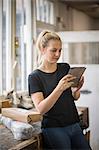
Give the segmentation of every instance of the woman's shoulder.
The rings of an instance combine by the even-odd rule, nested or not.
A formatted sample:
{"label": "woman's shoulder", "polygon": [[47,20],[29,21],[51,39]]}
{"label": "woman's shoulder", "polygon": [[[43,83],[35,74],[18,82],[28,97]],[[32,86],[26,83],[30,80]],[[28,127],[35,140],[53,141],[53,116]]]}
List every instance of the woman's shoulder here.
{"label": "woman's shoulder", "polygon": [[59,68],[60,67],[69,69],[70,67],[71,66],[67,63],[58,63]]}
{"label": "woman's shoulder", "polygon": [[39,72],[38,73],[38,69],[33,70],[29,75],[30,76],[34,77],[32,76],[38,76]]}

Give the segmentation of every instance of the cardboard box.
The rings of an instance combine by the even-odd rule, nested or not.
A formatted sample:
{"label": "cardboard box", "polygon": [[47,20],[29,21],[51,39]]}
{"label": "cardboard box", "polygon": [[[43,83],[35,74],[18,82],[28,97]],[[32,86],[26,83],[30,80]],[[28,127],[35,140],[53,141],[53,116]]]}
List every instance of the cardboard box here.
{"label": "cardboard box", "polygon": [[1,100],[0,103],[0,108],[6,108],[11,107],[11,103],[9,99],[4,99],[6,100]]}
{"label": "cardboard box", "polygon": [[8,108],[12,106],[12,105],[9,99],[0,99],[0,114],[2,109],[3,108]]}
{"label": "cardboard box", "polygon": [[2,108],[2,114],[3,116],[11,118],[11,119],[23,122],[27,123],[31,123],[39,121],[43,118],[42,117],[40,113],[34,109],[30,110],[27,110],[19,108]]}

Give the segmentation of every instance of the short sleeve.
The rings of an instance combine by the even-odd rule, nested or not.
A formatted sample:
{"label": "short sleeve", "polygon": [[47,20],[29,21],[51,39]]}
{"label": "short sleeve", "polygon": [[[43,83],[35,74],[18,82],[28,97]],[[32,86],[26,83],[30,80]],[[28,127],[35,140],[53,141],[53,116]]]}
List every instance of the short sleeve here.
{"label": "short sleeve", "polygon": [[31,94],[38,92],[42,92],[42,87],[40,81],[40,79],[34,74],[30,74],[28,77],[28,88],[29,96],[31,96]]}

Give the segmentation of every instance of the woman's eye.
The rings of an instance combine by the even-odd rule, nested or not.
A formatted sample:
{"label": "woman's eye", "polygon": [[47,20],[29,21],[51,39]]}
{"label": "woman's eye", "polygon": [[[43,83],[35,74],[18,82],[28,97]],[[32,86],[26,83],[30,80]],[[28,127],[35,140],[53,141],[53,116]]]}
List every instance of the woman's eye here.
{"label": "woman's eye", "polygon": [[55,49],[50,50],[53,52],[54,52],[58,51]]}
{"label": "woman's eye", "polygon": [[61,50],[60,48],[59,52],[63,51]]}
{"label": "woman's eye", "polygon": [[[55,49],[50,50],[53,52],[57,52],[57,50]],[[61,52],[61,49],[58,51]]]}

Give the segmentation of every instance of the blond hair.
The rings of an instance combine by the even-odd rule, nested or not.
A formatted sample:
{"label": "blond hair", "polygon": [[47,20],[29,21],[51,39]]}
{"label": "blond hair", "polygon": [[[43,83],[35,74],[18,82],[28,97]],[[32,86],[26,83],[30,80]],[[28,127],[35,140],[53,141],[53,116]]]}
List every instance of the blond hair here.
{"label": "blond hair", "polygon": [[51,40],[57,40],[61,42],[61,40],[59,36],[59,35],[54,32],[47,30],[42,31],[39,35],[36,43],[36,45],[39,50],[42,48],[44,48],[49,44],[47,43]]}
{"label": "blond hair", "polygon": [[51,40],[57,40],[61,42],[61,39],[57,33],[47,30],[45,30],[41,32],[38,37],[36,42],[36,46],[38,51],[38,58],[37,62],[38,66],[41,64],[42,60],[42,56],[40,52],[41,49],[47,47],[48,46],[48,42]]}

